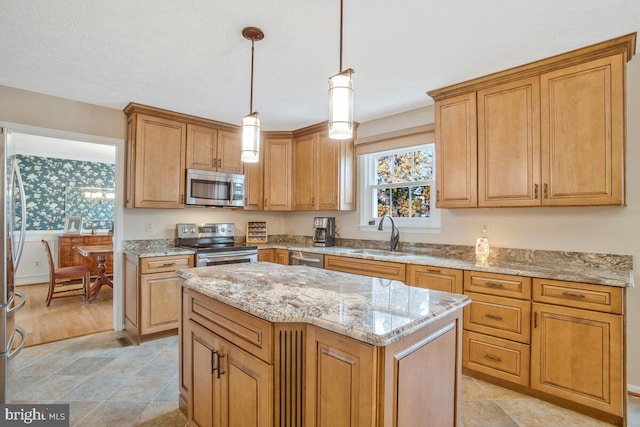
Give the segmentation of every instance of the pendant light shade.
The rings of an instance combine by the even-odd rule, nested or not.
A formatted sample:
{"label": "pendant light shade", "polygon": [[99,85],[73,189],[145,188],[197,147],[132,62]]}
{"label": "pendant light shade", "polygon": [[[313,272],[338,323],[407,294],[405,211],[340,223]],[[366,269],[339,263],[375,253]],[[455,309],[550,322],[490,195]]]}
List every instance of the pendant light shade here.
{"label": "pendant light shade", "polygon": [[257,112],[245,116],[242,120],[242,146],[241,161],[247,163],[255,163],[259,162],[260,136],[260,121]]}
{"label": "pendant light shade", "polygon": [[353,92],[352,69],[348,69],[329,78],[329,108],[330,112],[329,123],[329,138],[340,140],[353,138]]}
{"label": "pendant light shade", "polygon": [[353,83],[352,76],[354,72],[351,68],[344,70],[342,68],[343,10],[343,0],[340,0],[340,47],[339,72],[333,76],[329,78],[329,138],[338,140],[351,139],[353,136]]}
{"label": "pendant light shade", "polygon": [[257,112],[253,112],[253,86],[254,64],[254,41],[264,39],[264,34],[259,28],[253,27],[248,27],[243,29],[242,36],[247,39],[252,41],[251,51],[251,76],[250,105],[249,114],[242,119],[242,144],[241,161],[247,163],[255,163],[259,162],[260,139],[260,121]]}

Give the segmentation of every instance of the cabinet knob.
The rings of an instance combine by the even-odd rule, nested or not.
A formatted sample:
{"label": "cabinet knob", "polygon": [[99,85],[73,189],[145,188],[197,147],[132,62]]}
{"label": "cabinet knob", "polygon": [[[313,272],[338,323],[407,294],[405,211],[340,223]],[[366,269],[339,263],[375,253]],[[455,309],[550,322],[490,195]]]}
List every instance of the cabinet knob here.
{"label": "cabinet knob", "polygon": [[538,184],[534,184],[534,199],[538,199]]}

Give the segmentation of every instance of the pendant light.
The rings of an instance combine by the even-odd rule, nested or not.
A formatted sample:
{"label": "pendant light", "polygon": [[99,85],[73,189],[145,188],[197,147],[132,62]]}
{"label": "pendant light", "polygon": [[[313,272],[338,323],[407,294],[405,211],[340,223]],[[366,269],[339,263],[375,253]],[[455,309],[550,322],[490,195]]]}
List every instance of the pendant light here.
{"label": "pendant light", "polygon": [[342,69],[343,10],[343,0],[340,0],[340,47],[339,72],[333,76],[329,78],[329,138],[340,140],[349,139],[353,137],[353,82],[352,77],[354,70],[350,68],[346,70]]}
{"label": "pendant light", "polygon": [[259,159],[260,133],[260,121],[257,112],[253,112],[253,93],[254,59],[254,42],[264,39],[264,33],[259,28],[253,27],[245,27],[242,32],[243,37],[251,41],[251,76],[250,105],[249,114],[242,119],[242,146],[241,161],[247,163],[257,163]]}

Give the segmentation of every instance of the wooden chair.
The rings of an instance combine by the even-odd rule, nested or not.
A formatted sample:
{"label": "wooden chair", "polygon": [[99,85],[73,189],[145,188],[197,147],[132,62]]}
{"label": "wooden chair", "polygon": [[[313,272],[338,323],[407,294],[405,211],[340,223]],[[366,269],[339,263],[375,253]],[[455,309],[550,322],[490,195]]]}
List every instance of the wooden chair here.
{"label": "wooden chair", "polygon": [[[50,247],[46,240],[41,240],[47,253],[50,270],[50,278],[48,295],[46,301],[46,305],[49,306],[52,299],[55,298],[77,296],[82,296],[85,303],[90,286],[90,271],[86,266],[80,265],[66,267],[56,268],[54,262]],[[73,283],[81,279],[81,286],[77,283]],[[77,293],[80,289],[81,293]]]}

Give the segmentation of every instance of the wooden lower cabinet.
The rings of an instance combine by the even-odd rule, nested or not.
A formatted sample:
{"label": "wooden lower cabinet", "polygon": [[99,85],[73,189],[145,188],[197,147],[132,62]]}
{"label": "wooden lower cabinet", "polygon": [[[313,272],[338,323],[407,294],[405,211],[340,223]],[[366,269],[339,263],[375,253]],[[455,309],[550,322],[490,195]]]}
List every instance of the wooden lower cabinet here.
{"label": "wooden lower cabinet", "polygon": [[533,303],[532,308],[534,318],[531,349],[531,388],[621,417],[625,412],[625,387],[623,369],[623,329],[621,316],[547,304]]}
{"label": "wooden lower cabinet", "polygon": [[463,370],[467,374],[498,383],[617,425],[624,425],[626,417],[626,397],[624,317],[625,295],[624,288],[547,279],[532,278],[471,271],[465,271],[464,289],[473,302],[464,309]]}
{"label": "wooden lower cabinet", "polygon": [[462,310],[457,310],[417,331],[386,346],[375,346],[309,324],[295,323],[270,323],[189,289],[183,288],[183,305],[181,327],[180,406],[187,409],[190,426],[290,426],[295,427],[372,426],[459,426],[462,323]]}
{"label": "wooden lower cabinet", "polygon": [[275,250],[273,249],[258,249],[258,261],[261,262],[275,262]]}
{"label": "wooden lower cabinet", "polygon": [[524,386],[529,386],[530,358],[530,345],[464,330],[463,341],[463,366],[474,371],[497,378]]}
{"label": "wooden lower cabinet", "polygon": [[265,262],[269,262],[276,263],[284,265],[289,265],[289,251],[286,249],[258,249],[258,261]]}
{"label": "wooden lower cabinet", "polygon": [[406,268],[406,284],[412,286],[453,293],[463,294],[463,270],[427,266],[410,264]]}
{"label": "wooden lower cabinet", "polygon": [[267,427],[273,425],[272,405],[273,399],[273,367],[242,350],[190,319],[189,338],[191,349],[191,388],[189,394],[188,414],[191,425],[206,427],[213,426],[244,426]]}
{"label": "wooden lower cabinet", "polygon": [[289,265],[289,251],[285,249],[275,249],[275,262],[279,264],[285,265]]}
{"label": "wooden lower cabinet", "polygon": [[325,255],[324,260],[324,268],[332,270],[382,278],[397,280],[404,282],[406,275],[406,264],[393,262],[363,259],[341,256]]}
{"label": "wooden lower cabinet", "polygon": [[129,338],[136,344],[149,339],[177,333],[180,319],[180,282],[175,273],[176,269],[194,267],[194,255],[184,255],[143,258],[125,254],[124,272],[125,316],[125,330]]}

